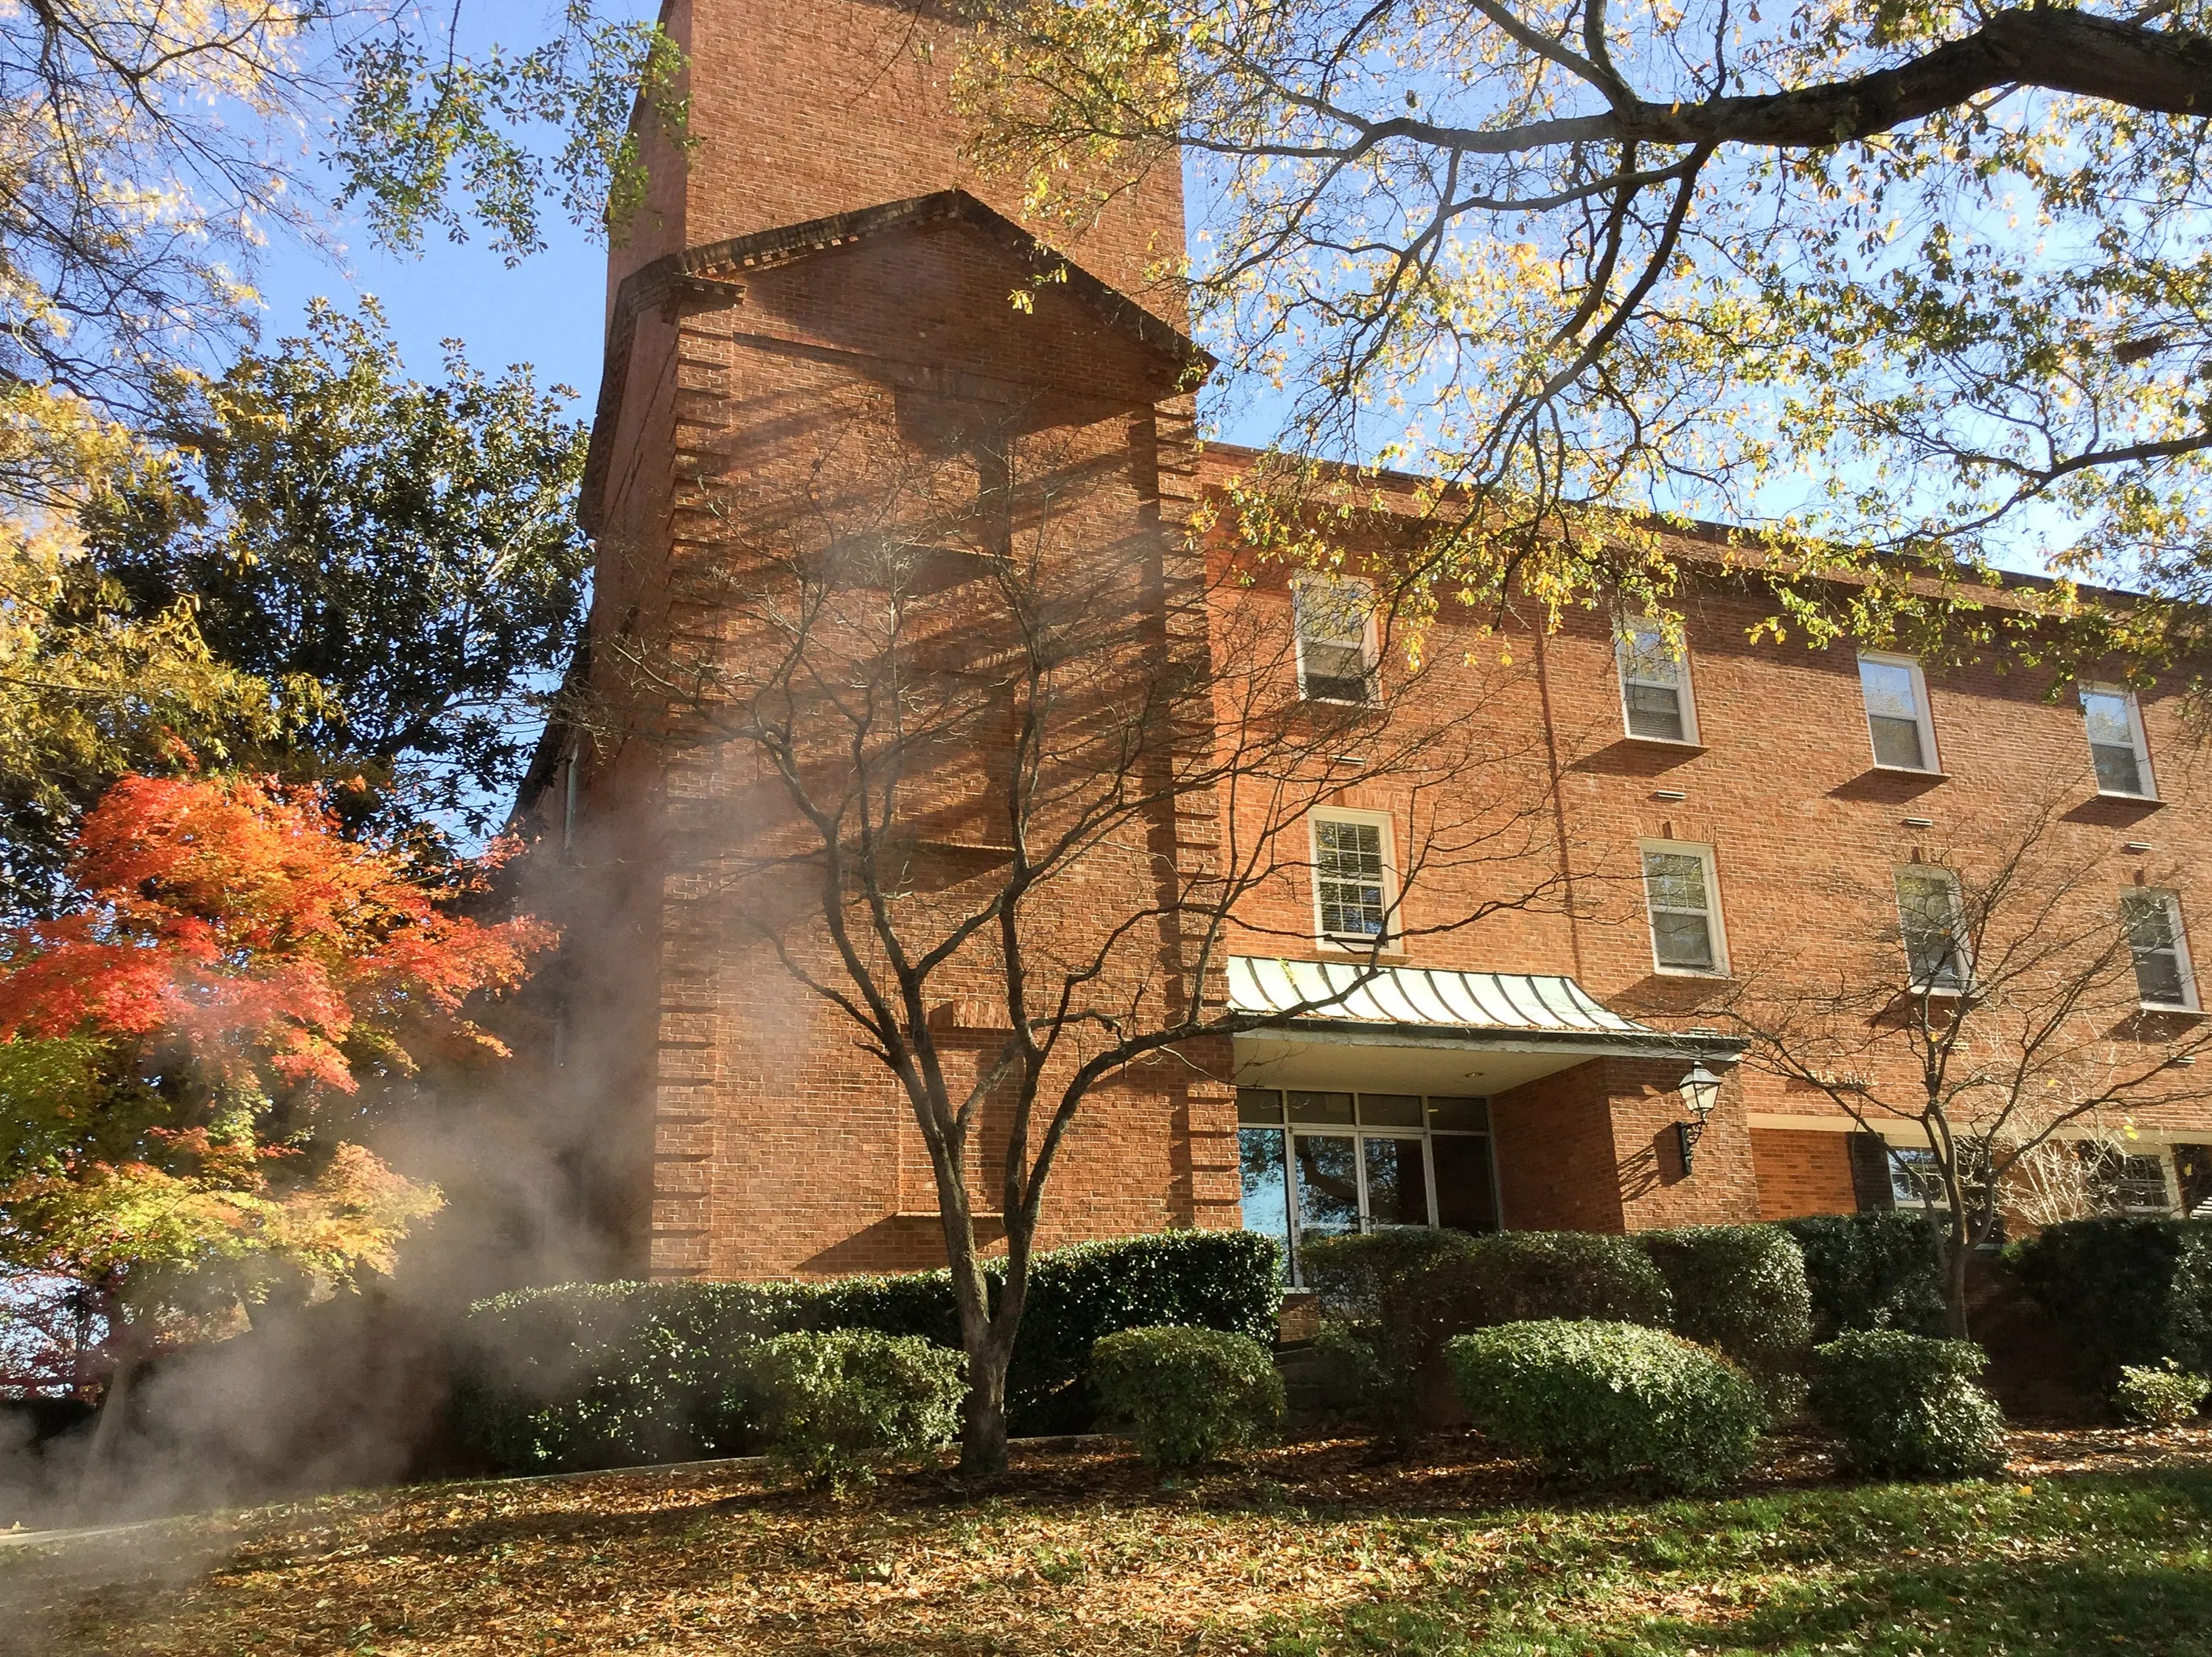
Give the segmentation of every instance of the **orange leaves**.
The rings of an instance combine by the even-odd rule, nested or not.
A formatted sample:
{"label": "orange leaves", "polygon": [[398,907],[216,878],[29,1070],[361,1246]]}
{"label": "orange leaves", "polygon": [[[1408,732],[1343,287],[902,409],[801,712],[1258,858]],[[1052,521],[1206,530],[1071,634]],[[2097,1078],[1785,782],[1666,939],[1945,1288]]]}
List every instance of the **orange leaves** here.
{"label": "orange leaves", "polygon": [[398,852],[343,840],[316,791],[243,778],[158,778],[131,775],[116,784],[85,819],[72,868],[85,900],[64,917],[0,933],[0,1039],[98,1033],[183,1053],[220,1089],[261,1077],[290,1087],[355,1089],[348,1045],[405,1069],[407,1039],[459,1036],[491,1051],[502,1050],[458,1015],[470,995],[509,990],[525,977],[529,955],[550,945],[551,931],[527,917],[491,925],[447,911],[446,897],[414,879]]}

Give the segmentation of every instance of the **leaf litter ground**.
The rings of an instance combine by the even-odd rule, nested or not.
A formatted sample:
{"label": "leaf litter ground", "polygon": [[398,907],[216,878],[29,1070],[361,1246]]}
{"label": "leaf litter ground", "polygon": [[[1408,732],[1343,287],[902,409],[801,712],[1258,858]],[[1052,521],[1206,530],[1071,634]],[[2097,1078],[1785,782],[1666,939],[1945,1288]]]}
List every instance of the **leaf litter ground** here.
{"label": "leaf litter ground", "polygon": [[848,1500],[777,1487],[751,1465],[410,1487],[194,1519],[0,1556],[0,1649],[10,1653],[222,1654],[792,1653],[1123,1656],[1152,1653],[1406,1654],[1407,1657],[1692,1657],[1692,1654],[2120,1652],[2212,1657],[2212,1429],[2016,1434],[2005,1478],[1929,1487],[1839,1482],[1817,1442],[1785,1441],[1746,1488],[1723,1499],[1652,1502],[1569,1489],[1462,1435],[1438,1437],[1404,1462],[1375,1462],[1356,1441],[1289,1444],[1187,1480],[1161,1480],[1115,1448],[1018,1452],[1011,1476],[978,1489],[939,1471],[899,1476]]}

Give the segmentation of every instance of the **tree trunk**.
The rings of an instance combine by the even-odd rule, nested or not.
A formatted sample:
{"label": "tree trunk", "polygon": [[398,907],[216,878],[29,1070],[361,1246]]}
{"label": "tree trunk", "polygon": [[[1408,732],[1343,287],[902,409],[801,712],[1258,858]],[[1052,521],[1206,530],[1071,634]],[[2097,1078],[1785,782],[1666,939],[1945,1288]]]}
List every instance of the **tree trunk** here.
{"label": "tree trunk", "polygon": [[126,1340],[121,1344],[101,1398],[78,1478],[74,1504],[81,1516],[91,1513],[100,1492],[100,1483],[110,1468],[144,1359],[136,1342]]}
{"label": "tree trunk", "polygon": [[971,1345],[968,1353],[969,1389],[965,1404],[959,1469],[968,1476],[998,1476],[1008,1471],[1006,1381],[1010,1354],[1002,1349],[994,1332],[981,1343],[981,1350]]}
{"label": "tree trunk", "polygon": [[1954,1207],[1953,1221],[1945,1250],[1945,1294],[1948,1331],[1953,1339],[1970,1339],[1967,1319],[1967,1274],[1972,1252],[1965,1221]]}

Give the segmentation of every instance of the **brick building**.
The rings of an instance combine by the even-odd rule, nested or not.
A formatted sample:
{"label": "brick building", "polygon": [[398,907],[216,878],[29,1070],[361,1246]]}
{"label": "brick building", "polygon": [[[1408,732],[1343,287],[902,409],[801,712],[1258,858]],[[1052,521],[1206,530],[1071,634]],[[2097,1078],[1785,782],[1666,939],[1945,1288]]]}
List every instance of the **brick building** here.
{"label": "brick building", "polygon": [[[793,979],[823,947],[793,890],[790,811],[745,743],[660,740],[687,720],[617,676],[644,640],[697,639],[717,661],[757,662],[775,631],[733,621],[776,566],[893,533],[966,570],[1042,512],[1029,478],[1051,478],[1053,532],[1161,661],[1212,661],[1206,728],[1176,740],[1218,752],[1257,716],[1226,692],[1222,665],[1273,639],[1283,718],[1350,709],[1299,761],[1326,774],[1268,871],[1243,892],[1201,993],[1274,1023],[1122,1069],[1085,1106],[1054,1179],[1044,1240],[1239,1223],[1291,1234],[1391,1223],[1612,1230],[1846,1210],[1915,1197],[1910,1169],[1814,1088],[1753,1074],[1700,1010],[1750,971],[1914,947],[1859,921],[1935,880],[1945,849],[2047,813],[2044,846],[2071,880],[2057,907],[2082,925],[2134,923],[2140,1006],[2112,1041],[2133,1053],[2191,1037],[2198,1004],[2185,939],[2212,831],[2212,798],[2172,698],[2053,691],[2032,672],[1942,671],[1899,656],[1750,640],[1762,594],[1698,549],[1680,655],[1635,618],[1571,612],[1555,631],[1443,615],[1413,670],[1378,637],[1352,579],[1323,583],[1255,564],[1202,509],[1255,457],[1193,442],[1191,391],[1204,366],[1163,271],[1184,245],[1179,176],[1165,164],[1122,190],[1081,230],[1030,226],[993,185],[963,175],[945,76],[959,40],[872,0],[673,0],[665,21],[690,56],[692,149],[656,155],[650,212],[611,261],[606,369],[585,488],[601,547],[589,677],[622,719],[549,736],[525,803],[548,824],[554,899],[569,929],[556,1084],[588,1091],[592,1158],[628,1271],[744,1276],[902,1268],[943,1258],[929,1161],[895,1081],[832,1008]],[[1234,860],[1242,831],[1215,778],[1147,818],[1141,856],[1092,860],[1060,922],[1079,939]],[[984,737],[934,760],[915,864],[950,887],[1002,853],[969,801],[997,763]],[[2212,1134],[2212,1100],[2172,1098],[2127,1118],[2133,1200],[2180,1202],[2180,1172]],[[1000,1035],[988,974],[928,1008],[928,1022],[987,1055]],[[1382,744],[1389,720],[1428,756],[1421,779],[1328,746]],[[1688,1156],[1685,1082],[1697,1064],[1723,1084]],[[959,633],[962,575],[930,592],[946,640]],[[1387,500],[1372,533],[1378,558],[1392,542]]]}

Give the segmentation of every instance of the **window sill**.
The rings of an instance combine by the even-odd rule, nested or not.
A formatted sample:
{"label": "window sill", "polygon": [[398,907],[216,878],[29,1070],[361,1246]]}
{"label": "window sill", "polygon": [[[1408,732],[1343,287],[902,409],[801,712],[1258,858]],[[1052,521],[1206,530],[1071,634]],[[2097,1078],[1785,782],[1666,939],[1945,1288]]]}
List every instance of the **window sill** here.
{"label": "window sill", "polygon": [[1700,969],[1655,964],[1655,974],[1667,978],[1711,981],[1728,981],[1732,979],[1732,973],[1725,968]]}
{"label": "window sill", "polygon": [[1906,991],[1911,996],[1929,999],[1956,1000],[1972,994],[1971,987],[1910,984]]}
{"label": "window sill", "polygon": [[1386,943],[1379,945],[1367,940],[1338,938],[1323,935],[1316,938],[1316,947],[1336,954],[1359,957],[1373,957],[1378,963],[1385,961],[1402,961],[1407,959],[1407,952],[1401,947],[1394,947]]}
{"label": "window sill", "polygon": [[2186,1019],[2200,1019],[2206,1015],[2202,1006],[2138,1002],[2137,1011],[2142,1014]]}
{"label": "window sill", "polygon": [[1638,734],[1632,731],[1626,734],[1623,740],[1632,743],[1692,754],[1704,753],[1709,746],[1695,739],[1673,739]]}
{"label": "window sill", "polygon": [[2136,807],[2158,807],[2166,803],[2160,796],[2112,790],[2098,789],[2094,796],[2097,800]]}
{"label": "window sill", "polygon": [[1888,776],[1911,777],[1931,781],[1950,781],[1950,774],[1942,771],[1922,767],[1911,767],[1891,765],[1877,763],[1870,768],[1874,772]]}
{"label": "window sill", "polygon": [[1298,699],[1302,705],[1371,710],[1379,710],[1384,706],[1380,698],[1358,701],[1332,698],[1314,696],[1302,691]]}

